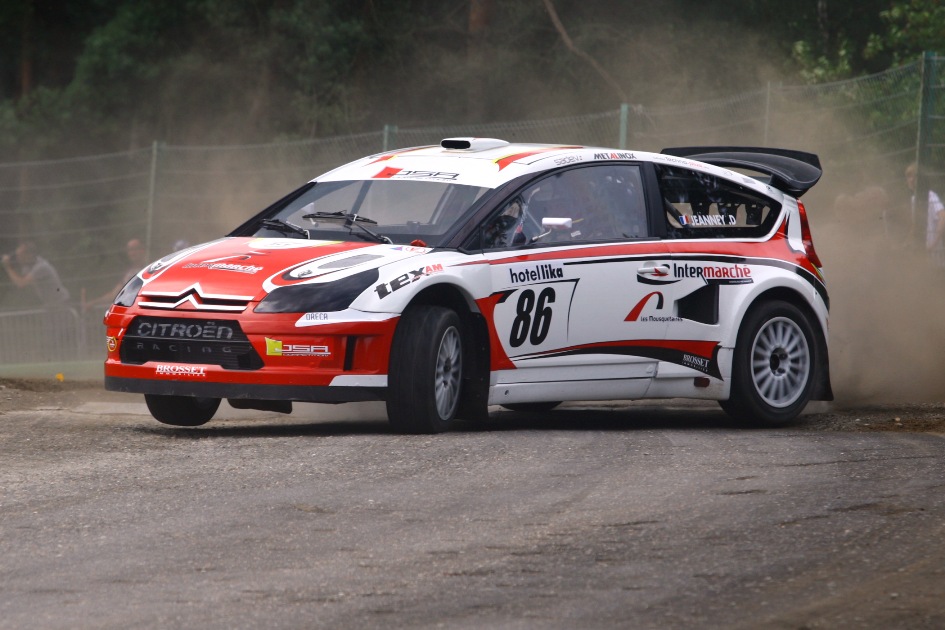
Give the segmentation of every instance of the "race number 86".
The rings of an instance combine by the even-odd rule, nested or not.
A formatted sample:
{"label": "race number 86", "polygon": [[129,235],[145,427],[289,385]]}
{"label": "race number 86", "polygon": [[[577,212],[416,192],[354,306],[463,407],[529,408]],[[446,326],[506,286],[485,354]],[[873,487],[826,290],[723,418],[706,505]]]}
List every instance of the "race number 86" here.
{"label": "race number 86", "polygon": [[553,288],[547,287],[541,291],[537,298],[537,304],[534,291],[530,289],[522,290],[516,306],[516,316],[513,322],[509,342],[512,347],[520,347],[528,340],[533,345],[540,345],[547,336],[550,328],[553,312],[549,304],[555,303],[555,292]]}

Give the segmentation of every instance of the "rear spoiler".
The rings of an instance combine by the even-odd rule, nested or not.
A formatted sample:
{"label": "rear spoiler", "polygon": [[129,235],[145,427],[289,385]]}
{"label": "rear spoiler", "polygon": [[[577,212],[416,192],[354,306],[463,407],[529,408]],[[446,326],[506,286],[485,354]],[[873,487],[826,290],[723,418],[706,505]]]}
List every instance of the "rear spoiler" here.
{"label": "rear spoiler", "polygon": [[818,155],[800,151],[759,147],[701,146],[703,147],[683,147],[662,149],[662,154],[688,158],[717,166],[729,168],[734,167],[759,172],[770,176],[769,184],[779,190],[799,198],[818,182],[823,173]]}

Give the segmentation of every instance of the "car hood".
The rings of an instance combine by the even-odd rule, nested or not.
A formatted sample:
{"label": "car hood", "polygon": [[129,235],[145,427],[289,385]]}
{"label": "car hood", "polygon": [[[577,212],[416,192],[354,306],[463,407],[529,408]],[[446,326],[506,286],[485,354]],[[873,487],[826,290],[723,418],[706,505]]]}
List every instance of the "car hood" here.
{"label": "car hood", "polygon": [[260,299],[277,287],[308,282],[328,282],[430,251],[429,248],[398,245],[280,238],[257,238],[231,237],[200,245],[165,257],[149,266],[138,275],[144,282],[141,292],[141,306],[164,309],[235,311],[243,309],[248,302]]}

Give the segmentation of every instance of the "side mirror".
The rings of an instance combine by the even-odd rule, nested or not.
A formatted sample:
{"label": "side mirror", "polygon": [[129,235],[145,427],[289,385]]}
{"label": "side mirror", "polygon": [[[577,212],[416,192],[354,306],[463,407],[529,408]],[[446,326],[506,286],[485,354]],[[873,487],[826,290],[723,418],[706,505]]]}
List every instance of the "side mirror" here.
{"label": "side mirror", "polygon": [[573,222],[571,218],[546,217],[542,219],[542,228],[546,230],[556,230],[571,229],[573,225]]}

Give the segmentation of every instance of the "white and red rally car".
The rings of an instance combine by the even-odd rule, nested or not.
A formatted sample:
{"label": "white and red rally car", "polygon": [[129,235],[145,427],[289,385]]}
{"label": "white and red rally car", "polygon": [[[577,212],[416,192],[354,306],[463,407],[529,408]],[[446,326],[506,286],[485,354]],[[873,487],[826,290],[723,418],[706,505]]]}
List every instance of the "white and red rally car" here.
{"label": "white and red rally car", "polygon": [[434,432],[449,429],[457,419],[481,420],[490,404],[517,410],[549,410],[562,401],[685,397],[716,400],[735,418],[771,426],[794,419],[810,400],[831,400],[827,346],[828,297],[803,206],[798,200],[822,175],[818,158],[810,153],[767,148],[703,147],[664,150],[661,154],[574,146],[514,144],[489,138],[450,138],[440,144],[373,155],[328,172],[276,202],[223,238],[169,255],[144,269],[121,291],[107,314],[106,388],[144,394],[153,417],[167,424],[196,427],[210,420],[224,397],[236,407],[290,412],[292,401],[332,403],[385,400],[391,424],[404,432]]}

